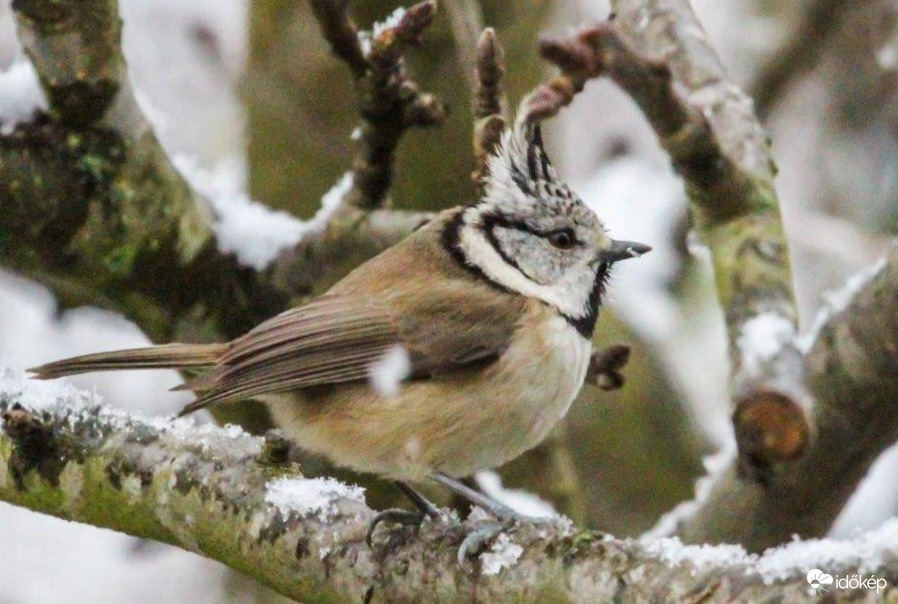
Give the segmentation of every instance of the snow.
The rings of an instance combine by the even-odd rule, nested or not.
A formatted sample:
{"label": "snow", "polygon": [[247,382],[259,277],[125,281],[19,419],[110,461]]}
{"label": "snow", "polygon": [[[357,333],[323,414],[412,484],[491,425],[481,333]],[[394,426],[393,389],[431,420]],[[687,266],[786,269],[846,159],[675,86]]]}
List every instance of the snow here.
{"label": "snow", "polygon": [[741,546],[729,544],[715,545],[684,545],[678,538],[640,539],[639,543],[647,554],[658,558],[670,566],[691,565],[696,572],[712,568],[742,566],[747,574],[761,577],[766,585],[786,580],[797,575],[804,576],[812,569],[822,569],[828,572],[846,570],[862,574],[871,573],[898,555],[898,518],[892,518],[877,529],[852,540],[845,540],[828,538],[801,540],[796,539],[790,543],[767,550],[761,555],[747,553]]}
{"label": "snow", "polygon": [[382,21],[374,23],[372,27],[372,37],[375,38],[379,37],[384,31],[397,27],[400,23],[406,13],[406,9],[402,7],[397,7],[387,18]]}
{"label": "snow", "polygon": [[493,576],[499,574],[503,569],[512,568],[523,553],[523,547],[513,542],[507,533],[504,532],[499,534],[491,546],[490,550],[480,555],[482,574],[488,576]]}
{"label": "snow", "polygon": [[764,366],[776,356],[784,346],[795,338],[795,327],[792,321],[777,312],[765,312],[753,317],[744,323],[741,328],[737,343],[741,356],[742,364],[741,369],[746,375],[756,376],[763,372]]}
{"label": "snow", "polygon": [[411,373],[411,361],[407,350],[402,344],[396,344],[388,349],[382,356],[368,367],[368,375],[371,386],[381,397],[393,397],[398,394],[401,384]]}
{"label": "snow", "polygon": [[864,532],[875,528],[891,517],[898,516],[898,483],[893,479],[898,473],[898,445],[894,445],[878,458],[851,496],[830,530],[829,536],[840,538],[852,538]]}
{"label": "snow", "polygon": [[890,40],[887,44],[879,48],[875,54],[876,61],[880,68],[885,71],[895,71],[898,67],[898,46],[894,40]]}
{"label": "snow", "polygon": [[123,428],[136,424],[144,424],[169,435],[178,441],[189,442],[204,449],[219,445],[226,440],[247,439],[251,449],[261,450],[262,440],[247,433],[240,426],[228,424],[222,427],[207,423],[199,425],[194,418],[150,417],[139,413],[129,412],[106,405],[103,397],[95,390],[86,390],[75,386],[66,379],[48,380],[31,379],[21,372],[0,366],[0,397],[9,398],[31,411],[51,411],[62,408],[67,409],[67,420],[70,426],[96,416],[112,427]]}
{"label": "snow", "polygon": [[824,324],[833,316],[843,311],[850,305],[857,293],[867,285],[886,268],[886,258],[882,257],[878,261],[858,272],[848,279],[840,289],[824,294],[824,303],[815,316],[812,326],[806,333],[801,335],[796,342],[800,350],[807,352],[811,348]]}
{"label": "snow", "polygon": [[345,173],[334,187],[323,196],[321,209],[310,221],[302,221],[286,212],[274,210],[249,198],[242,187],[243,173],[241,162],[235,160],[223,161],[213,171],[200,168],[197,161],[182,154],[174,154],[173,163],[195,190],[208,199],[212,206],[215,216],[213,227],[221,251],[235,253],[240,263],[262,271],[275,259],[279,253],[294,246],[305,236],[322,230],[352,184],[352,174]]}
{"label": "snow", "polygon": [[30,61],[24,57],[20,57],[8,68],[0,71],[0,134],[9,135],[19,123],[30,120],[36,111],[47,109],[47,104],[36,73]]}
{"label": "snow", "polygon": [[266,486],[265,501],[285,512],[294,512],[302,516],[316,514],[319,520],[326,521],[333,517],[338,511],[337,499],[347,499],[365,504],[364,488],[354,485],[348,485],[330,477],[323,478],[279,478],[269,482]]}
{"label": "snow", "polygon": [[813,568],[819,568],[830,572],[839,567],[846,567],[863,574],[873,572],[898,554],[898,518],[892,518],[884,523],[877,529],[851,540],[827,538],[820,539],[796,540],[783,546],[765,551],[755,564],[755,568],[767,584],[782,580],[797,573],[804,573]]}
{"label": "snow", "polygon": [[559,515],[551,503],[544,500],[535,494],[519,489],[508,489],[503,486],[501,477],[495,471],[481,471],[476,473],[475,478],[476,483],[483,493],[519,513],[531,517],[558,517]]}
{"label": "snow", "polygon": [[692,566],[695,572],[714,568],[734,566],[747,566],[753,563],[757,558],[746,552],[742,546],[729,544],[712,545],[704,544],[699,545],[683,544],[676,536],[642,541],[645,552],[652,557],[656,557],[669,566],[674,567],[688,564]]}

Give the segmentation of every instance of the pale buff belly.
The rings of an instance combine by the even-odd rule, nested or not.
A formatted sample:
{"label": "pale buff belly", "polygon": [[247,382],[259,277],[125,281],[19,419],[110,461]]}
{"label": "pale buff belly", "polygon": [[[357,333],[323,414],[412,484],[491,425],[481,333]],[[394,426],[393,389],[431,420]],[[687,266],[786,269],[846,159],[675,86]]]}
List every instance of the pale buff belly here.
{"label": "pale buff belly", "polygon": [[363,383],[317,389],[311,396],[289,394],[265,398],[280,426],[303,448],[322,455],[343,466],[405,480],[421,480],[436,470],[460,477],[505,463],[541,442],[570,406],[584,381],[592,344],[577,333],[562,317],[554,316],[523,327],[514,343],[498,361],[484,370],[443,380],[414,381],[403,385],[396,397],[384,398]]}

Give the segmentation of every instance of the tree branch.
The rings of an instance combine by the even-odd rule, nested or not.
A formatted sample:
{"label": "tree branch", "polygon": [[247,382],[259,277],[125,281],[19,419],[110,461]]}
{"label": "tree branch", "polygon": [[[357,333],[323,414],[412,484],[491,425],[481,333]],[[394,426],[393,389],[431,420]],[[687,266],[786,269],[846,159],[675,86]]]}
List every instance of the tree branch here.
{"label": "tree branch", "polygon": [[381,205],[392,181],[395,150],[404,131],[411,126],[428,127],[438,125],[445,118],[445,110],[435,95],[421,92],[416,82],[409,78],[404,69],[404,54],[407,48],[419,44],[421,35],[432,21],[436,8],[435,0],[425,0],[405,10],[399,9],[384,24],[376,24],[371,32],[359,32],[347,14],[347,0],[312,0],[312,7],[324,34],[336,55],[348,64],[356,81],[360,121],[353,137],[358,147],[352,164],[353,186],[347,195],[347,203],[358,207],[372,209]]}
{"label": "tree branch", "polygon": [[494,152],[507,125],[507,102],[502,87],[501,82],[506,70],[502,47],[493,29],[485,28],[476,45],[474,101],[474,124],[473,141],[475,169],[471,177],[478,186],[482,185],[487,172],[489,158]]}
{"label": "tree branch", "polygon": [[320,282],[394,244],[431,216],[383,210],[369,214],[350,206],[346,194],[326,224],[304,236],[294,249],[284,251],[269,268],[257,271],[242,265],[234,255],[221,252],[213,228],[216,220],[208,203],[187,184],[164,153],[134,98],[120,48],[121,27],[115,0],[53,3],[52,11],[40,0],[23,0],[14,4],[21,39],[35,66],[50,103],[50,112],[0,138],[0,256],[6,266],[50,286],[65,306],[92,304],[116,310],[135,321],[153,341],[231,339],[288,306],[292,299],[320,289]]}
{"label": "tree branch", "polygon": [[[717,550],[683,547],[674,540],[640,542],[571,531],[564,523],[519,526],[504,534],[465,569],[457,565],[454,553],[465,532],[484,526],[485,520],[428,522],[417,532],[410,529],[378,530],[373,551],[364,542],[365,528],[373,516],[357,490],[326,479],[304,479],[295,466],[283,465],[282,442],[251,437],[235,428],[193,427],[190,422],[139,419],[102,408],[94,396],[52,385],[24,383],[7,374],[0,379],[0,413],[4,419],[0,439],[0,499],[49,514],[175,545],[223,562],[299,601],[407,602],[516,601],[550,597],[559,602],[700,598],[706,602],[750,601],[775,594],[788,601],[808,599],[806,569],[774,564],[776,553],[758,559],[730,546]],[[834,561],[830,548],[821,548],[827,572],[835,574],[869,573],[894,577],[897,551],[885,546],[876,561],[864,561],[851,549]]]}
{"label": "tree branch", "polygon": [[562,73],[534,90],[525,100],[520,119],[539,122],[569,104],[590,78],[606,75],[627,92],[641,108],[685,182],[691,205],[693,223],[711,252],[720,303],[723,309],[729,338],[735,408],[734,420],[742,472],[763,479],[777,463],[796,459],[803,453],[812,434],[809,424],[811,400],[804,378],[799,350],[789,344],[796,335],[797,314],[792,287],[788,251],[773,183],[774,169],[767,142],[751,108],[751,101],[729,80],[686,0],[617,0],[614,20],[585,29],[571,38],[540,41],[542,56],[560,67]]}
{"label": "tree branch", "polygon": [[719,300],[723,309],[729,338],[735,408],[734,423],[742,470],[762,478],[777,463],[796,459],[803,453],[812,434],[809,424],[811,399],[805,383],[799,351],[790,344],[796,334],[797,311],[794,298],[788,252],[773,181],[775,168],[766,138],[752,110],[751,100],[729,80],[687,0],[618,0],[613,3],[617,15],[613,24],[596,32],[606,57],[608,73],[639,104],[686,184],[694,225],[711,252]]}
{"label": "tree branch", "polygon": [[898,439],[898,320],[894,310],[898,301],[898,245],[892,244],[886,260],[853,278],[835,298],[837,306],[825,309],[818,319],[818,328],[804,360],[810,386],[815,397],[814,420],[819,433],[805,455],[797,462],[784,467],[764,484],[742,481],[733,466],[720,477],[696,512],[685,520],[678,531],[684,540],[697,543],[738,541],[751,551],[759,551],[776,544],[786,542],[796,534],[804,538],[824,535],[877,457]]}

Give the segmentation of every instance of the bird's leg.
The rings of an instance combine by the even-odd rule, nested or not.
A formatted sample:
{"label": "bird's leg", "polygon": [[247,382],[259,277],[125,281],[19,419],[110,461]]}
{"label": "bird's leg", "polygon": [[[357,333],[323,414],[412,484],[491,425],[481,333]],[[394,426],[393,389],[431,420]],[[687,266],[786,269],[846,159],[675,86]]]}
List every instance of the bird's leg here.
{"label": "bird's leg", "polygon": [[426,518],[435,519],[440,517],[441,513],[438,507],[423,496],[407,483],[399,480],[392,483],[413,503],[417,510],[413,511],[400,508],[393,508],[381,511],[370,522],[366,535],[366,542],[372,547],[373,532],[381,522],[393,522],[405,525],[419,526]]}
{"label": "bird's leg", "polygon": [[441,472],[437,472],[431,477],[436,481],[443,485],[455,494],[465,499],[474,505],[482,508],[500,520],[509,521],[521,521],[534,520],[534,518],[518,513],[509,507],[497,501],[481,492],[471,488],[460,481]]}
{"label": "bird's leg", "polygon": [[486,544],[505,530],[511,527],[514,522],[524,521],[539,523],[548,521],[547,519],[528,516],[519,513],[507,506],[443,473],[439,472],[432,476],[433,479],[446,487],[455,494],[465,499],[474,505],[482,508],[494,516],[499,522],[488,523],[473,530],[464,538],[457,551],[457,560],[459,565],[463,567],[467,558],[475,556],[483,550]]}

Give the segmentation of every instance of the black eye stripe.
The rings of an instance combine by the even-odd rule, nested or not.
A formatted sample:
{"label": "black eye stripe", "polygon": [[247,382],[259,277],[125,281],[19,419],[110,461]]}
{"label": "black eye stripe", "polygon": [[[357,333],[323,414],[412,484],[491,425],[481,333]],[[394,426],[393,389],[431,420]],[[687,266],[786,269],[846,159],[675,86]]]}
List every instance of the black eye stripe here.
{"label": "black eye stripe", "polygon": [[485,214],[481,217],[484,232],[488,233],[488,236],[493,237],[492,231],[495,226],[523,231],[544,239],[548,239],[557,234],[564,231],[568,231],[575,245],[580,245],[581,243],[577,238],[574,230],[568,227],[546,231],[541,231],[533,228],[524,221],[511,220],[506,217],[496,214]]}

